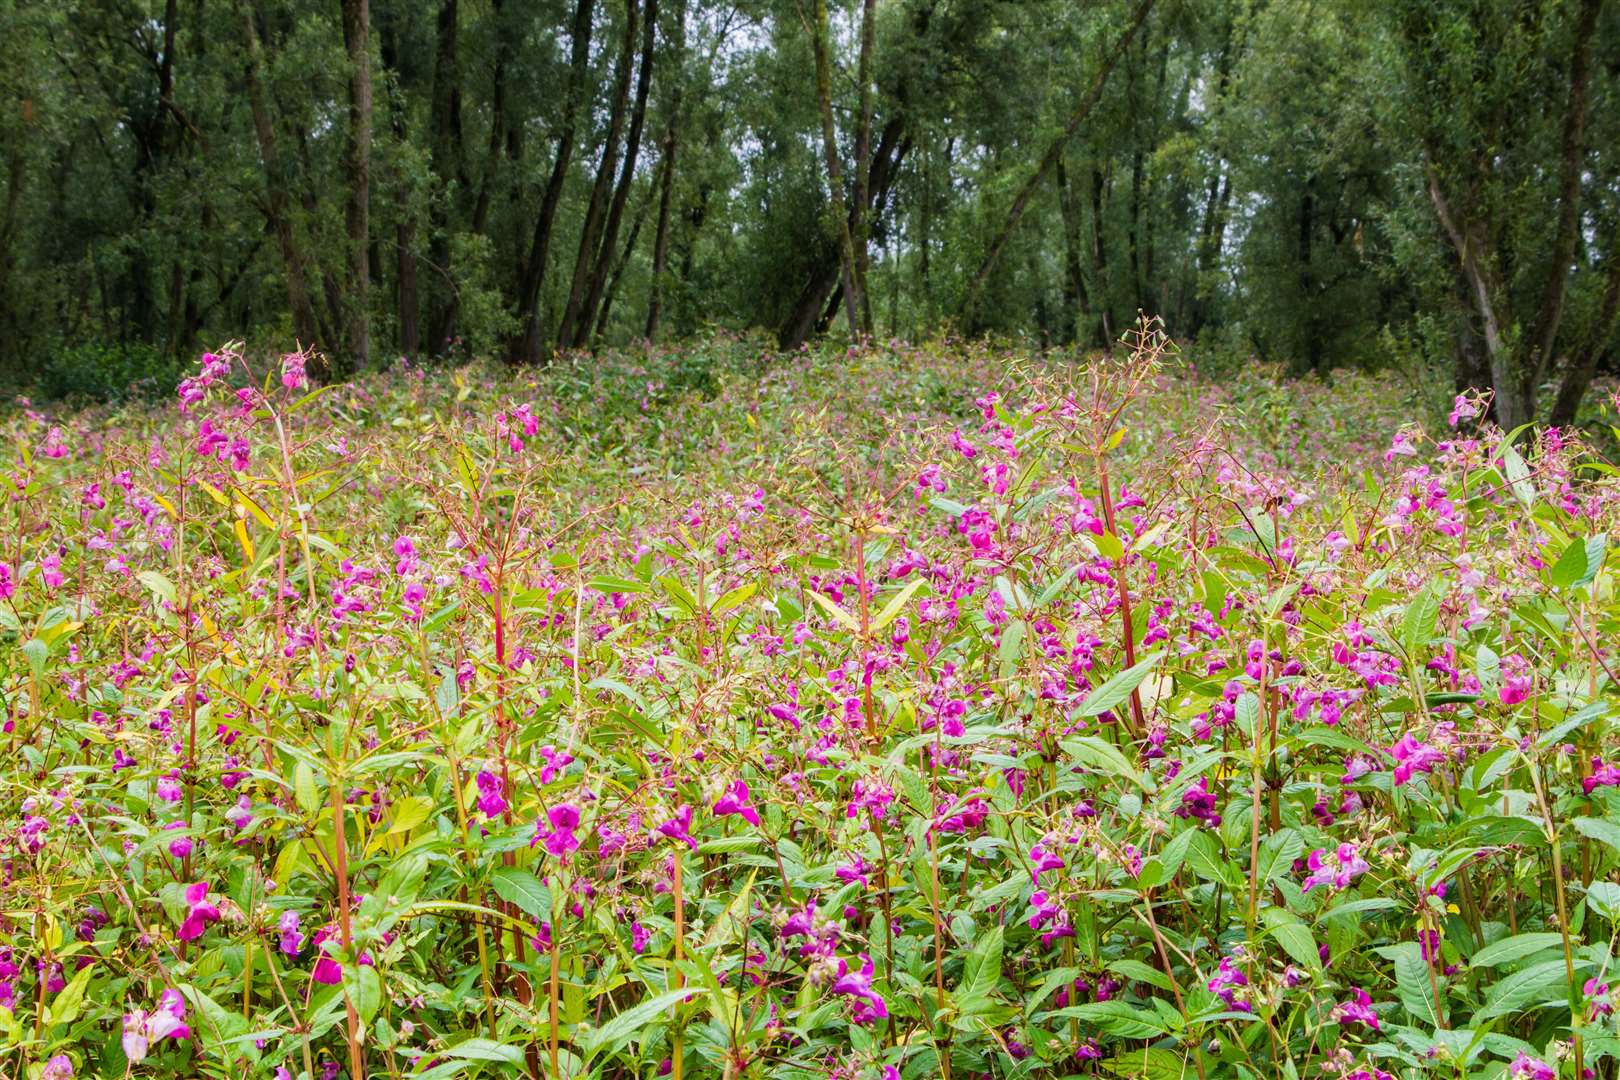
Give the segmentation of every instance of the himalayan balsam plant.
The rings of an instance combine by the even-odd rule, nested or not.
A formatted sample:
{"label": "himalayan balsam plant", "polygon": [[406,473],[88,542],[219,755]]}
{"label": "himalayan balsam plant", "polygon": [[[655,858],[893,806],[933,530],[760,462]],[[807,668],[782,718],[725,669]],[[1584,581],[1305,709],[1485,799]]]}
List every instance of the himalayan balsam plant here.
{"label": "himalayan balsam plant", "polygon": [[352,386],[310,386],[304,353],[260,364],[232,346],[206,356],[164,408],[50,418],[25,406],[8,415],[0,555],[0,705],[7,756],[0,793],[0,1074],[21,1077],[770,1077],[1514,1078],[1615,1076],[1615,936],[1620,920],[1620,746],[1614,736],[1619,605],[1607,550],[1620,513],[1616,471],[1574,432],[1494,429],[1482,395],[1460,395],[1447,426],[1425,433],[1369,379],[1287,387],[1249,371],[1238,392],[1204,383],[1147,322],[1112,359],[1054,362],[963,345],[891,346],[766,358],[672,389],[666,353],[633,354],[533,377],[398,368]]}

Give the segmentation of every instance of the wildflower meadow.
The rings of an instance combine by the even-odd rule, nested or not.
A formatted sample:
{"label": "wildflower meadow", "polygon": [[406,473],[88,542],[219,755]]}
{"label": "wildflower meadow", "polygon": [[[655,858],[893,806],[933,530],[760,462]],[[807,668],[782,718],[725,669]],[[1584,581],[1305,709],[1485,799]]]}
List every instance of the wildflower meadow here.
{"label": "wildflower meadow", "polygon": [[1575,1078],[1616,1076],[1620,846],[1616,570],[1607,550],[1620,516],[1609,403],[1587,428],[1495,428],[1485,393],[1461,393],[1444,419],[1366,374],[1288,382],[1255,366],[1211,380],[1146,320],[1111,354],[1038,356],[962,342],[770,351],[719,336],[524,369],[412,367],[316,386],[314,359],[229,346],[203,356],[165,401],[86,411],[8,409],[0,538],[0,811],[0,1075],[40,1080],[92,1077],[928,1078]]}

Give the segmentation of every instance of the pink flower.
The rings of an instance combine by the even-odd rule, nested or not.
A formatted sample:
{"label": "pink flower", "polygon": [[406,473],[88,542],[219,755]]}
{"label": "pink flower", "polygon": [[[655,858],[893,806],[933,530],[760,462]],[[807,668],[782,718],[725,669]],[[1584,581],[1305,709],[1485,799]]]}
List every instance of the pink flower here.
{"label": "pink flower", "polygon": [[872,989],[874,966],[869,954],[861,954],[862,965],[858,973],[850,971],[847,962],[840,960],[838,976],[832,986],[832,993],[853,998],[852,1019],[862,1025],[886,1018],[888,1014],[885,1000]]}
{"label": "pink flower", "polygon": [[563,803],[548,809],[547,816],[551,829],[545,830],[537,823],[535,836],[531,844],[543,842],[548,853],[562,860],[579,848],[580,842],[575,833],[581,821],[580,809],[570,803]]}
{"label": "pink flower", "polygon": [[1330,884],[1339,889],[1346,888],[1356,877],[1370,869],[1369,864],[1360,855],[1355,846],[1349,843],[1341,843],[1331,855],[1324,849],[1315,849],[1308,858],[1308,865],[1313,872],[1302,883],[1302,891],[1307,892],[1318,886]]}
{"label": "pink flower", "polygon": [[1599,786],[1620,786],[1620,768],[1613,763],[1605,763],[1601,756],[1593,756],[1592,761],[1592,774],[1582,779],[1583,792],[1589,796]]}
{"label": "pink flower", "polygon": [[205,881],[186,886],[185,899],[189,906],[189,910],[176,935],[180,941],[190,941],[201,937],[207,926],[220,920],[221,914],[217,906],[207,899],[209,885]]}
{"label": "pink flower", "polygon": [[739,815],[757,828],[761,823],[758,813],[749,802],[750,794],[748,786],[742,779],[733,782],[715,804],[713,810],[716,815]]}
{"label": "pink flower", "polygon": [[689,833],[693,812],[689,804],[681,804],[677,810],[675,816],[658,825],[654,832],[670,839],[686,843],[690,847],[695,849],[697,845]]}
{"label": "pink flower", "polygon": [[1520,1051],[1510,1066],[1509,1075],[1515,1080],[1557,1080],[1557,1072],[1553,1067]]}
{"label": "pink flower", "polygon": [[1352,1001],[1337,1005],[1333,1014],[1340,1022],[1349,1021],[1362,1023],[1375,1031],[1379,1031],[1379,1019],[1371,1007],[1371,997],[1364,989],[1354,988]]}

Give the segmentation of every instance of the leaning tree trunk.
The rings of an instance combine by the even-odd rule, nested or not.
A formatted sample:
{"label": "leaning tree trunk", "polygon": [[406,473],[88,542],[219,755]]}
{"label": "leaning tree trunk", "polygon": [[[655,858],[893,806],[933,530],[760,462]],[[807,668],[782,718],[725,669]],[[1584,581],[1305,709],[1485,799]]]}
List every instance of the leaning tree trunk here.
{"label": "leaning tree trunk", "polygon": [[1568,100],[1561,138],[1559,211],[1543,295],[1528,340],[1533,351],[1530,368],[1526,375],[1531,396],[1552,362],[1578,237],[1582,170],[1585,157],[1585,129],[1588,111],[1588,85],[1601,0],[1582,0],[1575,36],[1575,50],[1571,60]]}
{"label": "leaning tree trunk", "polygon": [[668,103],[669,113],[659,164],[658,197],[659,202],[651,271],[651,286],[645,332],[648,341],[656,341],[662,319],[669,247],[669,239],[675,172],[678,155],[682,98],[685,78],[685,32],[686,0],[676,0],[674,11],[674,41],[671,61],[676,71]]}
{"label": "leaning tree trunk", "polygon": [[570,290],[557,336],[559,347],[573,348],[577,328],[583,324],[583,315],[591,274],[604,226],[630,94],[631,72],[635,62],[635,47],[640,9],[637,0],[627,0],[624,39],[618,63],[609,123],[580,238]]}
{"label": "leaning tree trunk", "polygon": [[634,104],[618,183],[611,202],[603,235],[590,270],[589,287],[570,342],[563,342],[564,347],[579,348],[589,344],[597,311],[613,267],[619,232],[638,160],[654,61],[658,0],[647,0],[644,13],[643,46]]}
{"label": "leaning tree trunk", "polygon": [[1501,288],[1485,229],[1477,221],[1459,219],[1442,189],[1438,176],[1431,162],[1427,169],[1428,190],[1438,218],[1454,248],[1478,318],[1494,391],[1493,408],[1498,425],[1510,431],[1533,418],[1534,403],[1523,395],[1518,371],[1498,313]]}
{"label": "leaning tree trunk", "polygon": [[843,292],[851,336],[859,336],[862,326],[860,318],[861,302],[853,242],[843,189],[842,168],[831,99],[830,52],[830,38],[826,0],[815,0],[816,24],[813,31],[816,84],[831,201],[837,229],[844,287]]}
{"label": "leaning tree trunk", "polygon": [[1088,92],[1071,115],[1061,135],[1049,145],[1033,173],[1016,193],[1005,220],[969,286],[962,309],[964,315],[971,317],[990,273],[1047,174],[1054,168],[1058,158],[1100,100],[1110,74],[1146,20],[1155,0],[1140,0],[1130,22],[1099,69]]}
{"label": "leaning tree trunk", "polygon": [[543,197],[521,283],[517,315],[523,330],[512,344],[508,359],[520,363],[538,363],[542,354],[542,333],[538,309],[538,302],[546,271],[556,214],[574,148],[576,122],[582,101],[588,70],[590,37],[595,0],[577,0],[571,40],[570,72],[563,126],[558,135],[553,168]]}
{"label": "leaning tree trunk", "polygon": [[369,247],[371,129],[373,108],[369,44],[369,0],[343,0],[343,30],[350,66],[349,99],[348,197],[346,209],[348,289],[347,306],[349,364],[364,367],[370,360]]}
{"label": "leaning tree trunk", "polygon": [[1549,423],[1555,426],[1568,426],[1575,421],[1580,404],[1603,359],[1610,354],[1610,345],[1620,320],[1620,222],[1617,222],[1611,233],[1610,241],[1606,248],[1605,287],[1599,318],[1583,351],[1565,372],[1549,417]]}

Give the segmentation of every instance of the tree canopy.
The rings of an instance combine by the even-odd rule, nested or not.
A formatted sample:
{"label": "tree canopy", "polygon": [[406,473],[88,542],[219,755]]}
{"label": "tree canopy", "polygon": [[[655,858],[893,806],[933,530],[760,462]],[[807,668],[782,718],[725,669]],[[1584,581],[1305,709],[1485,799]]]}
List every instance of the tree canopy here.
{"label": "tree canopy", "polygon": [[765,331],[789,349],[825,331],[910,339],[941,331],[1027,334],[1042,343],[1106,348],[1141,310],[1161,317],[1172,334],[1310,370],[1402,357],[1494,389],[1499,420],[1569,422],[1592,375],[1614,361],[1620,274],[1620,10],[1602,0],[1107,0],[292,0],[0,0],[0,363],[23,378],[91,348],[99,358],[180,357],[223,338],[316,346],[338,374],[391,359],[473,352],[538,364],[562,349],[688,335],[712,326]]}

